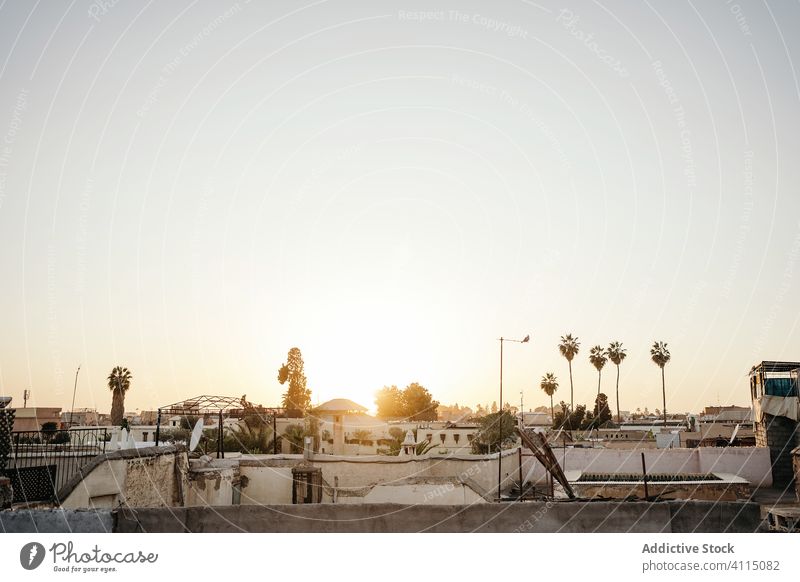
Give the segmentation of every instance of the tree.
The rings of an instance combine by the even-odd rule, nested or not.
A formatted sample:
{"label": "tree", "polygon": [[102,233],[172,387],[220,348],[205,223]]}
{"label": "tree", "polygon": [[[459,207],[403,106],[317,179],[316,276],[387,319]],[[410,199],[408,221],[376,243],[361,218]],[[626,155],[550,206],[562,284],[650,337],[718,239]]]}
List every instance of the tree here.
{"label": "tree", "polygon": [[479,429],[472,442],[472,451],[476,454],[485,454],[500,451],[504,445],[512,444],[516,442],[516,434],[515,432],[516,420],[507,410],[489,414],[481,418]]}
{"label": "tree", "polygon": [[289,350],[287,357],[287,362],[280,367],[278,374],[278,380],[281,385],[288,383],[288,388],[282,398],[282,405],[287,411],[289,417],[301,417],[311,404],[311,391],[306,387],[307,380],[304,374],[304,365],[300,348],[294,347]]}
{"label": "tree", "polygon": [[189,415],[187,416],[181,416],[179,425],[181,429],[192,430],[196,424],[199,419],[199,416],[193,415]]}
{"label": "tree", "polygon": [[671,357],[670,353],[665,342],[655,341],[650,351],[652,360],[661,370],[662,379],[663,417],[663,423],[665,427],[667,423],[666,401],[665,392],[665,383],[664,366],[670,361]]}
{"label": "tree", "polygon": [[581,424],[580,429],[585,431],[592,430],[595,426],[595,417],[593,411],[590,410],[586,410]]}
{"label": "tree", "polygon": [[586,425],[586,405],[577,405],[574,410],[570,410],[563,400],[560,404],[561,410],[555,413],[554,427],[566,430],[580,430]]}
{"label": "tree", "polygon": [[112,392],[111,425],[121,426],[124,418],[124,401],[126,393],[130,387],[130,383],[132,379],[132,374],[128,369],[120,366],[116,366],[112,370],[107,379],[109,388]]}
{"label": "tree", "polygon": [[598,370],[598,395],[600,394],[601,382],[601,371],[607,361],[607,356],[602,346],[597,345],[591,348],[589,359],[592,364]]}
{"label": "tree", "polygon": [[596,398],[593,411],[594,423],[598,428],[612,419],[612,415],[608,403],[608,398],[604,393],[600,393]]}
{"label": "tree", "polygon": [[390,386],[386,386],[376,392],[375,402],[377,406],[377,417],[387,419],[398,419],[403,417],[403,392],[395,385]]}
{"label": "tree", "polygon": [[409,420],[437,421],[438,415],[437,409],[439,405],[438,401],[433,400],[432,396],[427,389],[415,382],[408,385],[403,392],[404,416]]}
{"label": "tree", "polygon": [[[555,414],[553,418],[553,428],[567,428],[566,425],[570,414],[569,407],[564,401],[560,401],[559,406],[559,410]],[[546,407],[539,407],[544,408],[546,412]],[[538,408],[536,411],[538,412]]]}
{"label": "tree", "polygon": [[375,401],[378,409],[377,417],[388,419],[423,420],[434,421],[438,419],[438,411],[439,402],[434,400],[428,389],[415,382],[408,385],[403,391],[394,386],[385,387],[377,392]]}
{"label": "tree", "polygon": [[619,400],[619,367],[626,356],[626,350],[622,347],[622,343],[618,341],[610,342],[607,352],[608,357],[615,365],[617,370],[616,387],[617,424],[621,423]]}
{"label": "tree", "polygon": [[53,441],[56,434],[58,430],[58,424],[55,422],[46,422],[41,425],[41,439],[43,443],[49,443]]}
{"label": "tree", "polygon": [[358,454],[360,454],[360,449],[361,445],[371,441],[369,440],[372,435],[371,431],[364,429],[359,429],[353,432],[353,436],[354,440],[356,440],[358,444]]}
{"label": "tree", "polygon": [[541,389],[550,397],[551,403],[550,407],[551,409],[551,419],[553,423],[555,423],[555,419],[553,403],[553,396],[558,388],[558,384],[556,376],[552,372],[548,372],[542,377],[540,385]]}
{"label": "tree", "polygon": [[569,367],[570,383],[570,409],[572,410],[574,406],[574,395],[573,378],[571,364],[572,360],[579,352],[580,343],[577,336],[573,337],[571,333],[569,333],[562,337],[558,347],[561,355],[567,359]]}
{"label": "tree", "polygon": [[[266,454],[271,453],[274,447],[273,442],[275,436],[270,425],[259,416],[245,416],[244,420],[233,426],[229,434],[224,437],[223,448],[226,452],[242,452],[248,454]],[[208,446],[209,450],[216,448],[217,430],[210,431]]]}
{"label": "tree", "polygon": [[319,451],[321,438],[320,433],[320,425],[318,415],[312,410],[305,416],[304,431],[306,436],[312,437],[312,449],[315,453]]}
{"label": "tree", "polygon": [[299,453],[303,451],[304,445],[304,438],[306,434],[303,426],[298,424],[291,424],[286,427],[282,436],[290,443],[290,453]]}
{"label": "tree", "polygon": [[388,431],[389,437],[389,449],[382,448],[377,450],[378,454],[381,454],[393,456],[398,456],[402,447],[402,443],[405,438],[406,431],[398,427],[390,427]]}

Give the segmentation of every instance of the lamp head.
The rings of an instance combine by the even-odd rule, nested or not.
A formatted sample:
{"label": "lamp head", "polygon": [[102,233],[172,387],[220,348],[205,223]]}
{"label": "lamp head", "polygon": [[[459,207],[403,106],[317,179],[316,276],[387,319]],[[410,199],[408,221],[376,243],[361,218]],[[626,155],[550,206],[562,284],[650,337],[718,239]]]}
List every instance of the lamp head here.
{"label": "lamp head", "polygon": [[530,339],[530,335],[526,335],[524,339],[523,339],[521,343],[527,343]]}

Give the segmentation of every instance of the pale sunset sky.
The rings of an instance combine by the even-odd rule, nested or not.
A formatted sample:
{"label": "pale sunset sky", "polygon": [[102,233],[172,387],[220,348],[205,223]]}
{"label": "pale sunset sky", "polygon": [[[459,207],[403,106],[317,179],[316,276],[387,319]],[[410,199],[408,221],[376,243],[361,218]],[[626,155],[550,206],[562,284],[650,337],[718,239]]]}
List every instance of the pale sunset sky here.
{"label": "pale sunset sky", "polygon": [[[621,409],[661,408],[661,375],[648,354],[654,340],[667,341],[673,357],[666,370],[668,412],[697,411],[710,404],[749,404],[747,371],[758,360],[800,360],[800,39],[798,2],[527,2],[181,1],[77,0],[66,2],[0,2],[0,390],[21,407],[23,389],[32,389],[32,405],[70,407],[76,367],[81,364],[75,406],[110,410],[106,376],[119,363],[134,373],[125,410],[150,409],[201,394],[243,395],[263,405],[278,405],[283,389],[275,379],[290,347],[301,348],[314,402],[345,396],[373,409],[373,392],[385,385],[421,382],[441,402],[473,406],[498,400],[499,337],[533,336],[530,345],[505,345],[505,400],[530,408],[550,402],[538,387],[542,374],[553,371],[561,384],[555,400],[570,398],[567,365],[556,348],[560,335],[572,331],[582,342],[574,367],[576,404],[593,401],[598,375],[588,361],[589,347],[619,339],[629,351],[620,378]],[[615,371],[609,363],[603,373],[603,391],[613,395]]]}

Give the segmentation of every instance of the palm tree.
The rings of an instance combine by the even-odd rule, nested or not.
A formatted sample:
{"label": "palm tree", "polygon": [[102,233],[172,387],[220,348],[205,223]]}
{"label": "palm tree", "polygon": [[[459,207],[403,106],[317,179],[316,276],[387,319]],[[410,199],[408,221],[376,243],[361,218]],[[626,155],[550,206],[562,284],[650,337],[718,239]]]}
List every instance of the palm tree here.
{"label": "palm tree", "polygon": [[298,453],[303,452],[304,446],[304,438],[306,434],[303,426],[299,424],[289,424],[284,431],[283,436],[288,442],[290,446],[290,453]]}
{"label": "palm tree", "polygon": [[120,366],[115,366],[112,370],[107,379],[109,388],[112,392],[112,398],[111,419],[112,425],[121,426],[124,416],[124,403],[125,395],[130,386],[132,375],[128,369]]}
{"label": "palm tree", "polygon": [[601,383],[601,371],[607,361],[607,356],[605,351],[599,344],[591,348],[589,359],[590,361],[598,371],[598,397],[600,393]]}
{"label": "palm tree", "polygon": [[554,417],[553,395],[558,390],[558,384],[556,376],[552,372],[548,372],[542,377],[540,385],[541,389],[550,397],[551,403],[551,415],[552,423],[555,424]]}
{"label": "palm tree", "polygon": [[660,367],[662,375],[663,422],[666,427],[667,421],[665,387],[664,367],[670,360],[671,356],[666,343],[659,341],[655,341],[650,351],[652,361]]}
{"label": "palm tree", "polygon": [[616,390],[617,418],[617,424],[621,423],[619,400],[619,366],[626,356],[626,350],[622,347],[622,343],[618,341],[610,342],[607,352],[608,357],[615,365],[617,369]]}
{"label": "palm tree", "polygon": [[562,337],[558,347],[562,356],[566,358],[569,364],[570,384],[570,410],[574,410],[574,397],[573,380],[571,362],[575,356],[579,353],[580,344],[577,337],[573,337],[571,333],[569,333]]}

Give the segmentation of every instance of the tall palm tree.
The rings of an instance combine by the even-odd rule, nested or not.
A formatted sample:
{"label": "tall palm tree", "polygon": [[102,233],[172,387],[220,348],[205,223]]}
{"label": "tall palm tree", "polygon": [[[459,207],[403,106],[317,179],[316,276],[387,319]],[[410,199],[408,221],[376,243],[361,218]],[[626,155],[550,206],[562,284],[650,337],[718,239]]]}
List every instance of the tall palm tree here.
{"label": "tall palm tree", "polygon": [[126,368],[119,366],[115,366],[112,370],[107,379],[109,388],[112,393],[112,398],[111,419],[112,425],[121,426],[124,416],[124,403],[125,395],[129,388],[132,377],[131,372]]}
{"label": "tall palm tree", "polygon": [[619,400],[619,366],[626,356],[626,350],[622,347],[622,343],[618,341],[610,342],[607,352],[608,357],[615,365],[617,369],[616,388],[617,420],[617,424],[621,423]]}
{"label": "tall palm tree", "polygon": [[589,359],[590,361],[598,371],[598,397],[600,393],[601,383],[601,371],[607,361],[607,356],[605,351],[602,346],[598,345],[591,347]]}
{"label": "tall palm tree", "polygon": [[573,359],[579,352],[580,343],[577,336],[573,337],[571,333],[569,333],[562,337],[558,347],[561,355],[567,359],[569,365],[570,385],[570,410],[574,410],[574,390],[571,363]]}
{"label": "tall palm tree", "polygon": [[662,388],[663,408],[662,410],[664,427],[667,423],[666,401],[665,392],[665,383],[664,366],[670,361],[671,357],[670,353],[665,342],[655,341],[650,351],[652,361],[660,367],[662,375]]}
{"label": "tall palm tree", "polygon": [[558,384],[556,376],[552,372],[548,372],[542,377],[540,385],[541,389],[550,397],[551,403],[551,416],[552,422],[554,425],[554,415],[553,396],[558,388]]}

